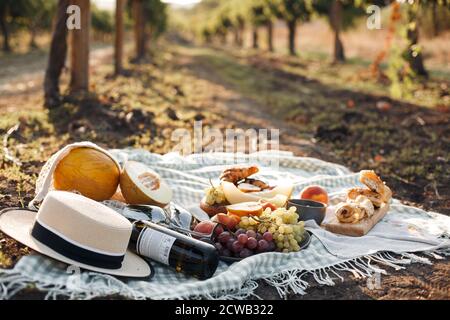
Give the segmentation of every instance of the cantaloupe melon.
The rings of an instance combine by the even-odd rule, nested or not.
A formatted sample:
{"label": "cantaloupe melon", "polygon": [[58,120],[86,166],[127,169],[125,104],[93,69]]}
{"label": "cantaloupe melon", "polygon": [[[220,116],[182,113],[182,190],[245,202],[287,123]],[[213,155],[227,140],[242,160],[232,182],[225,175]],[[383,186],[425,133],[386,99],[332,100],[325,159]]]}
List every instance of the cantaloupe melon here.
{"label": "cantaloupe melon", "polygon": [[78,192],[84,196],[97,201],[109,200],[115,193],[119,184],[120,174],[120,169],[114,160],[104,153],[96,149],[88,147],[81,147],[72,150],[58,163],[53,174],[53,185],[56,190],[68,191],[73,192]]}

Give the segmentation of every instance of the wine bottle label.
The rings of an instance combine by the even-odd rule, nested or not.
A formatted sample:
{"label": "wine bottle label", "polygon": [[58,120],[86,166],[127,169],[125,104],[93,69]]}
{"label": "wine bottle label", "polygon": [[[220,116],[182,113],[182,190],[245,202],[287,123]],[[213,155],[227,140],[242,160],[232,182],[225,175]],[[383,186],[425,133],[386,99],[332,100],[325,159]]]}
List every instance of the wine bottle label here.
{"label": "wine bottle label", "polygon": [[175,237],[168,235],[153,229],[145,228],[140,234],[137,243],[137,247],[136,249],[139,254],[166,265],[169,265],[169,257],[171,249],[176,239]]}

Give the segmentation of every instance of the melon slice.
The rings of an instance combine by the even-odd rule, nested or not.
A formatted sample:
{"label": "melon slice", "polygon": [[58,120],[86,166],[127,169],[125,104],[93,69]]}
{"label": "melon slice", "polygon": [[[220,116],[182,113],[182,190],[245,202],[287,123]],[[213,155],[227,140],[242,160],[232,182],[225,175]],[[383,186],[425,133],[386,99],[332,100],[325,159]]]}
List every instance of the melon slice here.
{"label": "melon slice", "polygon": [[173,193],[171,189],[160,177],[156,172],[141,163],[132,161],[128,161],[124,167],[120,179],[120,188],[123,196],[128,204],[133,204],[154,205],[164,207],[172,200]]}
{"label": "melon slice", "polygon": [[267,203],[269,203],[273,205],[278,208],[281,208],[286,206],[288,199],[287,195],[279,194],[274,197],[270,199],[262,199],[261,202],[262,204]]}
{"label": "melon slice", "polygon": [[227,206],[227,210],[229,214],[240,216],[238,217],[247,216],[260,216],[263,212],[263,207],[260,203],[256,202],[246,202],[244,203],[240,203]]}
{"label": "melon slice", "polygon": [[257,192],[261,191],[261,188],[252,184],[246,183],[242,183],[237,186],[240,191],[247,193],[253,192]]}
{"label": "melon slice", "polygon": [[273,189],[259,192],[252,192],[250,193],[239,190],[232,182],[222,181],[221,185],[224,193],[227,200],[230,204],[235,204],[245,202],[257,202],[261,200],[267,200],[269,203],[271,199],[277,198],[279,199],[278,195],[284,195],[286,198],[286,200],[289,199],[293,191],[293,184],[287,181],[283,182],[280,182],[278,186]]}

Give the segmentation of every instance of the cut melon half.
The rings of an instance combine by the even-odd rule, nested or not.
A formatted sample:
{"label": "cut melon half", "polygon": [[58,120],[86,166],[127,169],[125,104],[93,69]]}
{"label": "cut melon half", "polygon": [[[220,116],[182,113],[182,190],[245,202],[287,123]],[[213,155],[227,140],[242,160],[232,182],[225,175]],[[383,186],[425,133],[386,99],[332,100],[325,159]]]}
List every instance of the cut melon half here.
{"label": "cut melon half", "polygon": [[171,189],[160,177],[156,172],[145,165],[141,163],[133,161],[128,161],[124,167],[120,179],[120,188],[123,196],[128,204],[133,204],[154,205],[164,207],[172,200],[173,193]]}
{"label": "cut melon half", "polygon": [[271,190],[250,193],[242,191],[232,183],[226,181],[222,181],[221,185],[227,200],[230,204],[234,204],[246,202],[257,202],[261,200],[267,200],[268,202],[272,199],[280,199],[279,195],[282,195],[286,197],[286,200],[290,198],[293,191],[293,183],[286,181],[280,182],[278,186]]}

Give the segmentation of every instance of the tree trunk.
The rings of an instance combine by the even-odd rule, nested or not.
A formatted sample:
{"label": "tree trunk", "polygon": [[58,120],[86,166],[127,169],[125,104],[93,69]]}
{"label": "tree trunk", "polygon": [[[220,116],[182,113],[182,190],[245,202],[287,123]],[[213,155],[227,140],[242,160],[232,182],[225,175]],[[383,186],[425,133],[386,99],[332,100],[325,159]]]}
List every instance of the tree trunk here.
{"label": "tree trunk", "polygon": [[228,34],[226,32],[222,34],[221,37],[221,41],[223,46],[226,46],[227,44],[227,38]]}
{"label": "tree trunk", "polygon": [[70,43],[70,51],[71,57],[70,61],[71,65],[70,72],[71,75],[69,89],[70,93],[81,93],[89,91],[89,39],[91,18],[90,9],[90,0],[73,0],[72,3],[80,7],[80,12],[81,28],[77,29],[71,30]]}
{"label": "tree trunk", "polygon": [[36,42],[36,32],[35,28],[32,28],[30,31],[30,40],[29,47],[32,49],[37,49],[38,47],[38,46]]}
{"label": "tree trunk", "polygon": [[37,20],[36,20],[32,22],[30,28],[30,41],[29,46],[31,49],[35,49],[38,48],[36,41],[37,27]]}
{"label": "tree trunk", "polygon": [[123,56],[124,34],[124,19],[123,14],[125,10],[126,0],[116,0],[115,24],[115,49],[114,53],[115,71],[116,76],[117,75],[123,72]]}
{"label": "tree trunk", "polygon": [[30,28],[29,33],[30,31],[30,39],[29,48],[32,49],[37,49],[38,47],[37,43],[36,42],[36,36],[38,32],[39,23],[42,19],[43,17],[43,13],[39,13],[38,15],[31,18]]}
{"label": "tree trunk", "polygon": [[335,33],[335,37],[334,56],[334,61],[337,62],[343,62],[346,60],[345,55],[344,48],[341,40],[339,36],[339,33]]}
{"label": "tree trunk", "polygon": [[268,49],[270,52],[274,52],[273,35],[274,31],[273,27],[273,23],[272,21],[268,21],[267,24],[267,37]]}
{"label": "tree trunk", "polygon": [[340,33],[342,26],[342,4],[340,0],[334,0],[331,7],[330,12],[330,23],[335,35],[334,48],[334,62],[341,62],[345,61],[345,56],[343,44],[340,38]]}
{"label": "tree trunk", "polygon": [[258,49],[259,47],[259,38],[258,29],[255,25],[252,30],[252,45],[253,49]]}
{"label": "tree trunk", "polygon": [[235,46],[240,47],[240,39],[239,28],[237,27],[235,27],[233,31],[234,33],[234,42]]}
{"label": "tree trunk", "polygon": [[[145,28],[144,37],[145,52],[149,52],[150,50],[151,45],[155,29],[153,26],[149,25],[149,26]],[[145,12],[144,16],[145,20],[143,21],[146,21],[148,12],[143,11]]]}
{"label": "tree trunk", "polygon": [[59,79],[65,64],[67,53],[67,36],[68,30],[66,24],[68,16],[66,10],[70,3],[70,0],[59,0],[58,3],[56,13],[56,17],[54,21],[53,31],[47,67],[45,74],[44,87],[45,105],[51,108],[58,105],[60,96],[59,87]]}
{"label": "tree trunk", "polygon": [[244,22],[240,22],[239,25],[238,30],[239,28],[239,47],[243,47],[244,45],[244,40],[245,26]]}
{"label": "tree trunk", "polygon": [[288,44],[289,54],[293,56],[297,55],[296,50],[296,33],[297,25],[296,20],[290,20],[292,21],[288,21],[288,33],[289,31],[288,38]]}
{"label": "tree trunk", "polygon": [[408,7],[408,25],[407,34],[408,46],[406,52],[408,62],[411,68],[417,75],[421,76],[428,77],[428,73],[424,65],[423,60],[423,56],[420,48],[418,49],[419,36],[419,32],[417,14],[417,7],[412,5]]}
{"label": "tree trunk", "polygon": [[440,32],[439,24],[438,9],[439,11],[437,1],[433,1],[431,11],[432,9],[432,16],[433,32],[433,36],[436,37],[438,36]]}
{"label": "tree trunk", "polygon": [[145,22],[144,9],[143,0],[133,0],[132,5],[132,9],[134,21],[135,46],[136,54],[136,61],[138,62],[144,58],[145,58],[146,49],[145,28]]}
{"label": "tree trunk", "polygon": [[9,41],[9,29],[6,21],[7,11],[7,7],[5,7],[3,11],[2,9],[0,12],[0,27],[2,31],[3,39],[3,51],[8,52],[12,51],[11,50],[10,44]]}

